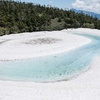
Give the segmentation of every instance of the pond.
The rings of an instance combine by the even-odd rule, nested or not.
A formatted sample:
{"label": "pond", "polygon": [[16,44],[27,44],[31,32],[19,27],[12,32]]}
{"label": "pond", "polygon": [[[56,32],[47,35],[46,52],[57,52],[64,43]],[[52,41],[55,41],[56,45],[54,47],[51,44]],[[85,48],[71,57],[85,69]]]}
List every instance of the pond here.
{"label": "pond", "polygon": [[0,65],[0,80],[20,81],[35,82],[54,82],[58,81],[67,80],[75,76],[81,72],[87,69],[92,60],[96,55],[100,55],[100,37],[96,36],[88,35],[84,34],[80,34],[91,39],[93,41],[89,43],[76,49],[72,50],[71,51],[58,54],[46,56],[23,60],[3,62],[1,60]]}

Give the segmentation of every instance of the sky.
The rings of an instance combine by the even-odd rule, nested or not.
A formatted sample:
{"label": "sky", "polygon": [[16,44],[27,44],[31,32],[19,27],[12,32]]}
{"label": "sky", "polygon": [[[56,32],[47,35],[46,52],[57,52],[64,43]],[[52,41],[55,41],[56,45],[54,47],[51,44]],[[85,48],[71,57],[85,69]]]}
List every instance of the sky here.
{"label": "sky", "polygon": [[100,14],[100,0],[21,0],[23,3],[23,1],[26,2],[31,2],[36,4],[47,5],[52,5],[53,7],[57,7],[65,9],[66,8],[70,8],[68,9],[74,8],[80,10],[84,10],[93,12],[98,13]]}

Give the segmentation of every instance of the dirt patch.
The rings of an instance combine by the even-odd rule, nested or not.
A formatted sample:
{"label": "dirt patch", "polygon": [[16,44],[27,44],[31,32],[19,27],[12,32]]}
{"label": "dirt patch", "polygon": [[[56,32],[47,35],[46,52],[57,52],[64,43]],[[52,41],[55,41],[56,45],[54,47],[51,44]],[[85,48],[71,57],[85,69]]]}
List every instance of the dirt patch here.
{"label": "dirt patch", "polygon": [[36,38],[38,39],[31,40],[27,42],[24,43],[27,44],[50,44],[58,42],[56,41],[61,41],[61,39],[49,38]]}

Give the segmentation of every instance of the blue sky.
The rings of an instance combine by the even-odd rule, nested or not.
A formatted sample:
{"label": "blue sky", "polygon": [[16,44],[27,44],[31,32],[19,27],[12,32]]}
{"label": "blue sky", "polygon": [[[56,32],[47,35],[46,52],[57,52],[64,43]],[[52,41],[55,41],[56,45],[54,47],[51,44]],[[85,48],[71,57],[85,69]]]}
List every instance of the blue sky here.
{"label": "blue sky", "polygon": [[27,2],[38,3],[44,5],[44,4],[47,5],[49,4],[56,7],[63,8],[71,8],[71,4],[75,2],[75,0],[20,0],[23,1]]}
{"label": "blue sky", "polygon": [[[32,2],[32,3],[44,5],[44,4],[47,5],[49,4],[53,6],[53,7],[66,8],[70,8],[68,9],[73,8],[83,10],[89,11],[93,12],[98,13],[100,14],[100,0],[21,0],[23,3],[23,1],[26,2]],[[15,0],[18,1],[20,0]]]}

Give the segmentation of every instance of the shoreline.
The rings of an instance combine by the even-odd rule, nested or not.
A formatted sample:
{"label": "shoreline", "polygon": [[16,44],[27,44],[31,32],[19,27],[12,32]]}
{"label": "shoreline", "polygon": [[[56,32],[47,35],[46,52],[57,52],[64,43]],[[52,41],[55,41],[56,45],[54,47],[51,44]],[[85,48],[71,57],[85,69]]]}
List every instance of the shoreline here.
{"label": "shoreline", "polygon": [[[0,37],[2,43],[2,39],[4,42],[4,39],[7,40],[9,39],[9,41],[7,41],[3,44],[0,45],[1,53],[0,51],[1,58],[0,56],[0,61],[10,61],[19,60],[32,59],[36,57],[39,57],[52,55],[60,53],[67,52],[82,46],[91,42],[91,40],[85,37],[76,35],[70,33],[69,30],[61,30],[63,31],[46,32],[47,33],[41,32],[35,32],[28,34],[29,33],[15,34],[14,36],[14,34],[7,36]],[[52,43],[50,43],[48,45],[48,41]],[[44,39],[46,41],[41,41]],[[30,43],[31,40],[33,43]],[[43,42],[41,45],[40,42]],[[34,36],[38,35],[37,36],[37,37]],[[34,43],[35,40],[36,43]],[[53,42],[52,40],[53,38]],[[55,42],[54,40],[55,38]],[[27,43],[29,44],[26,44]]]}
{"label": "shoreline", "polygon": [[[73,78],[73,79],[68,81],[64,81],[52,83],[41,83],[29,82],[25,82],[7,81],[1,81],[0,79],[0,99],[3,100],[9,99],[18,100],[26,100],[28,99],[33,100],[35,98],[37,100],[55,100],[57,97],[57,100],[65,100],[66,97],[67,99],[68,100],[90,100],[88,99],[95,100],[99,100],[100,96],[100,78],[98,72],[99,74],[100,69],[99,64],[98,66],[100,57],[95,57],[93,61],[91,63],[89,67],[90,69],[87,71],[83,73],[82,73],[77,77]],[[95,75],[93,74],[94,72],[95,74]],[[79,97],[81,98],[78,98]]]}

